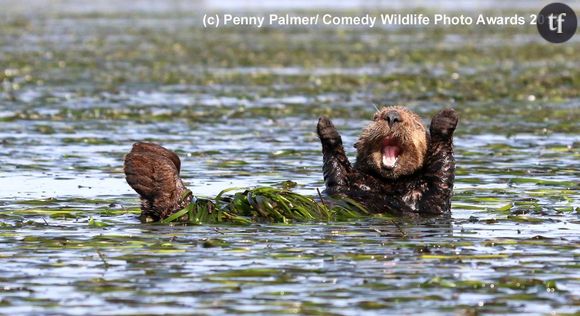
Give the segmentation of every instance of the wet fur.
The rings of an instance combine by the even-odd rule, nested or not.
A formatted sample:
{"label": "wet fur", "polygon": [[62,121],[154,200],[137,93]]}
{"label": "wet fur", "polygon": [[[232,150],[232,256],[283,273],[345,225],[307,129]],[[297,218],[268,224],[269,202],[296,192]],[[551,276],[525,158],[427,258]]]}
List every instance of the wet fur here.
{"label": "wet fur", "polygon": [[[378,111],[373,120],[363,131],[356,145],[358,153],[355,165],[351,165],[344,150],[341,137],[331,121],[323,116],[319,119],[317,130],[322,144],[323,158],[323,171],[327,194],[337,196],[346,196],[361,202],[372,212],[398,214],[444,214],[449,212],[453,186],[455,165],[453,156],[452,135],[457,123],[457,116],[454,110],[447,109],[440,112],[432,119],[429,134],[416,114],[401,107],[391,107]],[[160,220],[187,206],[193,199],[180,177],[180,158],[173,152],[157,144],[140,142],[133,145],[132,149],[125,157],[124,170],[128,184],[139,194],[141,199],[142,219]],[[403,149],[399,163],[391,170],[381,169],[377,151],[385,135],[396,137]],[[392,110],[398,111],[400,122],[392,126],[385,123],[385,114]]]}
{"label": "wet fur", "polygon": [[128,184],[140,195],[142,212],[141,216],[143,219],[150,218],[156,221],[162,219],[183,208],[191,202],[192,197],[179,176],[181,163],[179,157],[173,152],[157,144],[140,142],[134,144],[131,151],[126,155],[124,165],[124,170]]}
{"label": "wet fur", "polygon": [[[323,171],[326,187],[326,193],[332,196],[344,196],[352,198],[363,204],[372,212],[379,213],[418,215],[440,215],[449,213],[455,172],[455,162],[453,154],[453,142],[452,137],[458,121],[458,116],[453,109],[442,110],[433,117],[428,134],[417,115],[403,107],[388,107],[378,111],[371,122],[363,131],[356,145],[357,151],[357,160],[353,167],[346,157],[341,138],[331,121],[324,116],[319,119],[317,131],[322,144],[323,160]],[[382,168],[380,164],[380,147],[384,138],[396,136],[403,150],[396,167],[391,170]],[[385,113],[396,110],[402,120],[390,128],[385,121]]]}
{"label": "wet fur", "polygon": [[[403,107],[397,106],[392,107],[386,107],[380,110],[375,113],[373,120],[362,132],[357,143],[354,145],[357,150],[357,157],[355,168],[364,172],[390,179],[395,179],[405,175],[411,174],[418,170],[423,164],[427,152],[428,134],[419,116]],[[381,151],[383,141],[385,137],[395,138],[402,149],[402,153],[396,167],[392,169],[386,169],[381,167],[382,152]],[[386,115],[394,111],[400,115],[400,122],[391,125],[387,123]]]}

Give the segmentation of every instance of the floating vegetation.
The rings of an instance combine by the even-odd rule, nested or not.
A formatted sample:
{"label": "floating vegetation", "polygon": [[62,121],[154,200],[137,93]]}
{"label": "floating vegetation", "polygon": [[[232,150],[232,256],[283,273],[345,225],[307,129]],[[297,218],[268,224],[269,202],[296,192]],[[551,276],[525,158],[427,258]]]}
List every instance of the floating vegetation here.
{"label": "floating vegetation", "polygon": [[[297,28],[283,27],[202,29],[200,1],[140,1],[50,1],[5,0],[0,13],[0,315],[126,314],[275,315],[390,315],[394,314],[473,315],[536,314],[579,315],[580,194],[578,183],[580,100],[580,43],[577,38],[557,45],[544,42],[533,25],[492,27],[343,27]],[[314,130],[319,115],[331,116],[341,132],[348,153],[378,104],[406,104],[426,119],[442,107],[454,106],[462,116],[455,141],[457,168],[451,220],[416,222],[365,214],[354,205],[317,197],[316,188],[322,188],[320,144]],[[202,197],[167,224],[139,222],[138,198],[123,179],[123,156],[137,140],[157,141],[177,152],[182,160],[181,175],[193,192]],[[518,2],[519,11],[502,4],[478,7],[477,14],[526,16],[539,12],[538,2]],[[431,13],[413,7],[399,13]],[[355,9],[336,13],[353,16]],[[254,189],[224,190],[231,187]]]}
{"label": "floating vegetation", "polygon": [[283,189],[279,189],[268,187],[259,187],[239,192],[227,197],[223,194],[236,189],[227,189],[221,192],[213,200],[197,198],[185,208],[162,220],[161,223],[181,222],[193,224],[216,224],[220,223],[249,224],[255,222],[281,223],[286,224],[298,222],[304,222],[321,221],[325,222],[334,221],[343,221],[363,218],[370,215],[363,205],[349,198],[323,200],[319,202],[309,197]]}

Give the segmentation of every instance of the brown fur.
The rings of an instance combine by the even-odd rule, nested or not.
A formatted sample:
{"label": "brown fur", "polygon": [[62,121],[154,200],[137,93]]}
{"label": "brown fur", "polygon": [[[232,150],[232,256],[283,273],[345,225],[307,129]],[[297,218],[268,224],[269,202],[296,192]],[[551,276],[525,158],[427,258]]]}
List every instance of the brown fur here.
{"label": "brown fur", "polygon": [[383,213],[413,215],[434,215],[449,214],[455,172],[455,162],[453,154],[453,134],[459,118],[453,109],[444,109],[433,117],[428,134],[418,115],[405,108],[397,106],[383,108],[376,113],[372,121],[363,131],[356,145],[357,151],[357,160],[354,166],[350,164],[343,147],[340,135],[330,120],[324,116],[319,119],[317,131],[322,144],[324,178],[328,195],[351,198],[366,206],[368,210],[377,213]]}
{"label": "brown fur", "polygon": [[[455,164],[453,153],[452,137],[459,118],[453,109],[444,109],[433,117],[428,134],[417,115],[405,108],[397,106],[383,108],[376,113],[374,119],[363,131],[356,145],[357,151],[357,163],[352,167],[345,153],[340,135],[330,120],[324,117],[319,118],[317,129],[322,145],[323,159],[323,170],[327,195],[346,196],[363,204],[372,212],[398,214],[440,215],[449,213],[454,177]],[[160,220],[187,206],[191,202],[193,197],[179,176],[181,163],[179,158],[175,153],[156,144],[139,142],[133,145],[132,150],[126,155],[124,168],[127,182],[141,197],[142,219]],[[400,149],[396,164],[385,167],[382,155],[385,143]]]}
{"label": "brown fur", "polygon": [[154,220],[158,220],[166,217],[188,205],[192,197],[179,176],[181,163],[179,157],[173,152],[156,144],[139,142],[134,144],[132,150],[125,156],[124,170],[128,184],[140,195],[141,200],[142,218],[150,217]]}
{"label": "brown fur", "polygon": [[[419,116],[405,108],[400,106],[393,106],[391,107],[385,107],[375,113],[373,120],[362,132],[358,141],[355,145],[357,152],[357,156],[356,167],[369,173],[373,173],[389,179],[395,179],[401,176],[412,174],[422,167],[427,153],[428,135],[426,130]],[[382,160],[383,154],[382,150],[384,142],[387,138],[392,140],[401,150],[398,160],[394,168],[388,168],[383,165]],[[392,115],[394,113],[398,113],[397,122],[393,122],[389,123],[388,115]]]}

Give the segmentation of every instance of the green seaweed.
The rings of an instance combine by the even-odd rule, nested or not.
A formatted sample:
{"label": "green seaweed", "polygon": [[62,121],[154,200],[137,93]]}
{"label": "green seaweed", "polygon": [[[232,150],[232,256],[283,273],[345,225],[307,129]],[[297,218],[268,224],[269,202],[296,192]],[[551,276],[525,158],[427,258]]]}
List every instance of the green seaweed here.
{"label": "green seaweed", "polygon": [[[289,314],[321,315],[392,314],[538,314],[576,315],[579,304],[578,186],[580,73],[577,38],[558,45],[544,42],[533,25],[517,26],[342,27],[250,27],[201,28],[202,4],[165,3],[151,7],[105,1],[83,3],[82,8],[67,1],[51,2],[49,7],[9,0],[0,12],[0,119],[3,131],[0,172],[3,182],[0,209],[0,314]],[[461,114],[454,144],[457,164],[451,224],[434,221],[419,223],[364,213],[353,203],[318,198],[314,188],[323,186],[320,170],[320,146],[315,130],[317,116],[330,116],[342,134],[347,153],[377,104],[406,104],[427,122],[438,109],[451,105]],[[138,140],[158,142],[175,151],[182,159],[181,175],[193,190],[212,197],[199,199],[169,224],[140,224],[135,193],[123,182],[123,154]],[[476,13],[527,16],[541,10],[533,3],[524,9],[482,8]],[[268,190],[237,188],[213,195],[226,186],[257,186],[275,187]],[[341,15],[367,14],[363,9],[329,11]],[[400,13],[435,13],[421,8],[400,10]],[[71,185],[71,191],[54,193],[61,183]],[[311,9],[289,13],[307,15],[319,12]],[[304,199],[286,192],[315,196]],[[248,8],[247,15],[261,14]]]}
{"label": "green seaweed", "polygon": [[[284,189],[269,187],[258,187],[252,189],[248,189],[241,192],[237,192],[230,196],[223,196],[228,192],[240,189],[238,188],[230,188],[222,191],[213,199],[206,199],[196,198],[186,207],[161,220],[162,223],[182,222],[192,224],[215,224],[220,223],[249,224],[253,222],[265,222],[287,224],[294,222],[323,221],[346,221],[366,217],[370,215],[363,205],[351,199],[345,198],[324,200],[320,202],[316,201],[312,198]],[[326,203],[331,203],[330,207]]]}

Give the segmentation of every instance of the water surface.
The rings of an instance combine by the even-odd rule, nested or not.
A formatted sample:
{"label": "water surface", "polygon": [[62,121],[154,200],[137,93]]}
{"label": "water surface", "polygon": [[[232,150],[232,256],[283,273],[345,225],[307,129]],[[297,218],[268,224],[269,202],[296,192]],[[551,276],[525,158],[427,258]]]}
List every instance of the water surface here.
{"label": "water surface", "polygon": [[[333,28],[201,29],[198,12],[171,6],[148,10],[130,10],[108,6],[82,10],[65,1],[42,11],[13,4],[0,21],[0,140],[0,313],[11,314],[316,314],[356,315],[429,313],[438,314],[574,314],[579,312],[579,222],[580,65],[578,36],[562,46],[547,44],[533,28]],[[378,218],[344,223],[173,226],[138,223],[138,198],[125,182],[122,171],[123,156],[137,139],[161,143],[182,156],[182,176],[196,195],[213,196],[225,188],[262,185],[277,186],[287,179],[299,183],[295,191],[312,196],[322,186],[320,146],[314,131],[318,115],[332,116],[352,157],[357,136],[374,111],[374,104],[405,104],[426,119],[447,105],[456,108],[462,117],[455,140],[458,167],[452,221],[415,224]],[[536,12],[536,8],[518,7],[517,12]]]}

